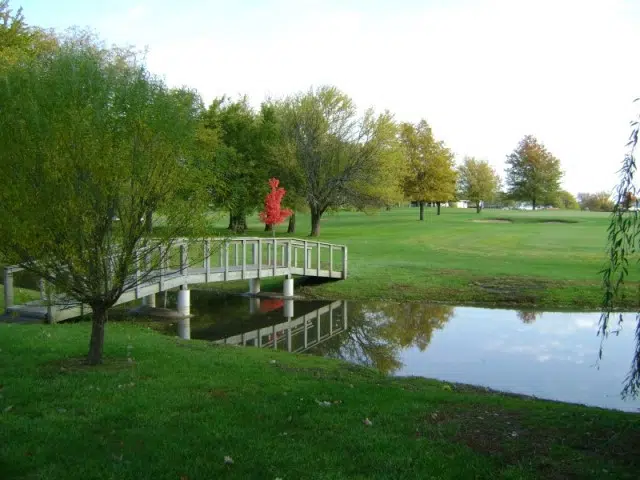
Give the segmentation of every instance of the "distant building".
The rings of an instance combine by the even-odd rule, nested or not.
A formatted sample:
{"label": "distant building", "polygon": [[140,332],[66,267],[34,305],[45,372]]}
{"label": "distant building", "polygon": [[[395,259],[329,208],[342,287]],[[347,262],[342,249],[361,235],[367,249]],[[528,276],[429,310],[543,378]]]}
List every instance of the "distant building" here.
{"label": "distant building", "polygon": [[468,208],[469,206],[469,201],[467,200],[459,200],[455,202],[455,207],[458,208]]}

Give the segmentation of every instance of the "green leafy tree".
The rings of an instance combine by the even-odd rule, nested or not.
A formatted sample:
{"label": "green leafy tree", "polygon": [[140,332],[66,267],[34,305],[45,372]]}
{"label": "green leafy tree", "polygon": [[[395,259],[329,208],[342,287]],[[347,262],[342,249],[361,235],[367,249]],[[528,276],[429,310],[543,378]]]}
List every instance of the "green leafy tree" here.
{"label": "green leafy tree", "polygon": [[35,27],[28,26],[25,21],[21,8],[14,12],[9,6],[9,0],[0,0],[0,70],[8,67],[22,60],[28,59],[32,59],[38,56],[52,51],[57,47],[58,41],[54,34],[45,30]]}
{"label": "green leafy tree", "polygon": [[579,206],[582,210],[608,212],[612,212],[614,209],[614,203],[609,192],[604,192],[590,193],[579,193],[577,199]]}
{"label": "green leafy tree", "polygon": [[446,147],[442,141],[436,141],[431,128],[425,120],[421,120],[418,124],[402,123],[399,129],[399,137],[406,161],[406,167],[403,185],[405,196],[419,203],[420,209],[420,220],[424,220],[424,202],[435,202],[437,206],[437,213],[440,214],[440,204],[456,197],[456,172],[452,152]]}
{"label": "green leafy tree", "polygon": [[[123,57],[120,52],[70,39],[48,55],[18,62],[0,73],[0,173],[6,185],[0,191],[0,250],[5,261],[20,265],[46,280],[55,290],[55,302],[88,304],[92,310],[92,329],[87,360],[91,364],[101,363],[107,313],[123,293],[152,278],[157,265],[147,265],[145,259],[161,246],[168,247],[176,236],[198,231],[201,194],[193,185],[191,157],[201,105],[198,98],[190,92],[169,89],[130,56]],[[154,211],[163,217],[164,229],[152,237],[142,219],[148,211]],[[135,275],[138,265],[142,268],[139,277]]]}
{"label": "green leafy tree", "polygon": [[571,210],[575,210],[581,208],[576,198],[570,193],[564,190],[559,190],[558,194],[552,204],[554,207],[564,209]]}
{"label": "green leafy tree", "polygon": [[461,196],[475,203],[477,212],[480,213],[484,202],[492,200],[495,198],[500,186],[500,178],[493,168],[489,164],[486,160],[478,160],[472,157],[466,157],[458,170],[459,191]]}
{"label": "green leafy tree", "polygon": [[540,143],[533,136],[529,135],[524,137],[515,150],[507,158],[507,174],[506,181],[510,196],[516,200],[531,201],[534,211],[538,204],[545,202],[552,202],[560,189],[560,181],[563,174],[560,168],[560,161],[555,157]]}
{"label": "green leafy tree", "polygon": [[205,129],[210,131],[210,141],[212,145],[212,182],[211,193],[215,204],[230,211],[229,229],[235,233],[243,233],[247,229],[246,217],[261,206],[266,190],[266,179],[278,172],[273,172],[272,145],[277,139],[277,121],[273,113],[267,107],[263,107],[260,112],[255,112],[250,106],[246,97],[233,102],[224,97],[214,100],[203,116],[203,124]]}
{"label": "green leafy tree", "polygon": [[321,216],[329,209],[350,206],[362,208],[372,205],[383,205],[392,199],[401,197],[400,180],[396,174],[401,167],[401,161],[396,142],[396,127],[389,113],[377,115],[369,109],[360,117],[352,100],[334,87],[325,86],[320,88],[289,97],[283,101],[283,130],[301,174],[301,184],[296,187],[297,193],[305,198],[311,214],[311,236],[319,236]]}

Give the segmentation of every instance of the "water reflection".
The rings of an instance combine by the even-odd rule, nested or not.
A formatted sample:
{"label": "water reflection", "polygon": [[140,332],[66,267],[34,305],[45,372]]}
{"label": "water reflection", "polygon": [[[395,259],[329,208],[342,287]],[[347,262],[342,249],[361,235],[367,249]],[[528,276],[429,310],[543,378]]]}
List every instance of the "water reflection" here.
{"label": "water reflection", "polygon": [[538,316],[542,316],[542,314],[538,312],[534,311],[525,311],[519,310],[521,311],[516,311],[517,316],[522,322],[526,324],[530,324],[535,322]]}
{"label": "water reflection", "polygon": [[391,303],[382,303],[371,305],[350,304],[349,327],[345,334],[335,341],[324,344],[313,351],[314,353],[374,367],[384,373],[393,374],[404,366],[400,358],[403,349],[414,347],[423,352],[430,343],[434,330],[441,329],[453,315],[453,308],[448,306],[414,303],[401,304]]}
{"label": "water reflection", "polygon": [[[293,300],[280,300],[283,316],[286,320],[279,323],[243,332],[239,334],[223,338],[215,341],[217,343],[236,345],[264,347],[286,350],[295,353],[304,352],[325,342],[331,338],[347,330],[346,301],[336,301],[294,318]],[[264,299],[253,298],[251,303],[261,309]]]}
{"label": "water reflection", "polygon": [[[288,301],[277,299],[234,297],[216,297],[204,292],[192,292],[192,317],[177,324],[178,334],[184,338],[207,339],[219,343],[252,346],[327,356],[373,367],[388,374],[411,375],[486,386],[491,388],[564,401],[635,411],[640,405],[638,400],[623,401],[619,395],[634,351],[635,340],[633,328],[625,329],[618,336],[609,338],[603,361],[596,367],[600,339],[596,336],[599,314],[519,311],[445,306],[420,303],[376,303]],[[168,332],[176,333],[176,324],[163,326]]]}

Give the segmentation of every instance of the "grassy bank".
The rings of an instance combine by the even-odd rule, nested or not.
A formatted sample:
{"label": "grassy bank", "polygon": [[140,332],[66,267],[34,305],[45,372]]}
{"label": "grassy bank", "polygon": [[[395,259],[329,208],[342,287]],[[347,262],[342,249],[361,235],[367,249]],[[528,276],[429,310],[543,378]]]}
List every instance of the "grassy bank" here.
{"label": "grassy bank", "polygon": [[[86,352],[89,330],[88,324],[46,326],[0,325],[0,424],[4,441],[0,443],[0,477],[54,479],[141,479],[264,478],[268,479],[419,478],[520,478],[637,478],[640,418],[636,415],[519,398],[418,379],[387,378],[372,371],[325,359],[263,350],[213,346],[203,342],[177,340],[131,324],[109,324],[104,367],[85,368],[78,359]],[[225,455],[234,460],[225,466]]]}
{"label": "grassy bank", "polygon": [[[557,211],[526,212],[510,211],[485,211],[478,216],[473,209],[444,209],[439,217],[429,208],[424,222],[418,221],[417,209],[406,208],[380,212],[374,215],[346,212],[326,215],[322,221],[321,240],[346,244],[349,248],[349,280],[305,287],[298,291],[312,297],[359,299],[419,300],[451,303],[548,308],[597,309],[602,299],[600,271],[604,265],[608,213]],[[297,237],[308,234],[308,217],[299,214]],[[249,224],[249,235],[263,235],[261,224],[254,217]],[[215,289],[238,291],[247,289],[243,284],[213,285]],[[636,307],[631,294],[625,306],[630,309]],[[280,288],[280,282],[271,282],[271,288]]]}

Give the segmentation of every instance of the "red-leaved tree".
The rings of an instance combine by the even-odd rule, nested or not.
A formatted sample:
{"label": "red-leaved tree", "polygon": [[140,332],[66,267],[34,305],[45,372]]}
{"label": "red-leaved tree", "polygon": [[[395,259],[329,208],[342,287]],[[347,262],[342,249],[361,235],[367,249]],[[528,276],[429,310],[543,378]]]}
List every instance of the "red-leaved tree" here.
{"label": "red-leaved tree", "polygon": [[276,178],[270,178],[269,183],[271,190],[266,196],[264,210],[259,215],[260,219],[268,226],[271,226],[275,237],[275,230],[274,226],[283,222],[293,213],[290,209],[281,209],[281,201],[286,193],[285,189],[281,187],[279,189],[279,180]]}

